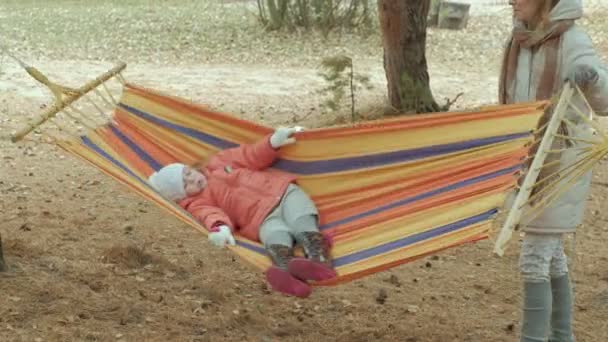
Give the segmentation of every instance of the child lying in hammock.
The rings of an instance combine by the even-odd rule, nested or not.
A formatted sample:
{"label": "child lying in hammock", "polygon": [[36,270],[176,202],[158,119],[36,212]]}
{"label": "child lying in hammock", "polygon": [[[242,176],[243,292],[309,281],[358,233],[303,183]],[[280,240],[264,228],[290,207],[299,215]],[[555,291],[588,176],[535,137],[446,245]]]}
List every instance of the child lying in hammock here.
{"label": "child lying in hammock", "polygon": [[[227,244],[234,245],[233,231],[249,239],[262,242],[274,265],[266,271],[266,278],[271,287],[283,293],[306,298],[312,290],[305,280],[325,280],[337,276],[332,268],[326,241],[318,229],[318,212],[314,203],[295,183],[296,177],[291,174],[269,168],[277,158],[277,148],[295,142],[294,134],[298,128],[280,128],[271,135],[254,144],[224,150],[211,157],[206,165],[198,170],[182,164],[169,164],[149,177],[150,184],[162,195],[177,202],[210,231],[209,240],[216,246],[223,247]],[[303,247],[306,258],[293,257],[294,241]]]}

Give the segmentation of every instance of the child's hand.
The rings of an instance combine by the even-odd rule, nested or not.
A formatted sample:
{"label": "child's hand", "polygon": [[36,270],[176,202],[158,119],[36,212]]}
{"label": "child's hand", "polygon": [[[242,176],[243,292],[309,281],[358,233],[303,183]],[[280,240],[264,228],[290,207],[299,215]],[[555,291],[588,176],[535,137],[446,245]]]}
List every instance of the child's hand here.
{"label": "child's hand", "polygon": [[225,225],[219,226],[219,231],[213,232],[208,235],[208,240],[214,245],[218,247],[223,248],[227,244],[234,246],[235,244],[235,240],[233,236],[229,227]]}
{"label": "child's hand", "polygon": [[272,147],[276,149],[283,146],[295,143],[296,139],[292,136],[294,133],[303,131],[303,128],[299,126],[288,128],[278,128],[273,134],[270,139],[270,143]]}

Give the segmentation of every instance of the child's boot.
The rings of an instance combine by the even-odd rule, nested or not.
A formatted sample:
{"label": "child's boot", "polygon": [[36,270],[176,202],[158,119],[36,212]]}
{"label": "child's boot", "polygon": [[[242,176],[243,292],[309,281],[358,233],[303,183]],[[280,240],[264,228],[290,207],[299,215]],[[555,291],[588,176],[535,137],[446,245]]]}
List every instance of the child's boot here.
{"label": "child's boot", "polygon": [[548,330],[551,313],[551,286],[548,280],[539,282],[524,282],[524,297],[523,318],[521,334],[521,342],[545,342]]}
{"label": "child's boot", "polygon": [[282,293],[304,298],[309,296],[311,292],[310,286],[306,283],[298,279],[288,272],[288,264],[293,258],[293,249],[287,246],[281,245],[271,245],[266,249],[274,264],[266,271],[266,279],[273,289]]}
{"label": "child's boot", "polygon": [[289,272],[301,279],[318,281],[327,280],[335,277],[336,273],[332,267],[332,263],[329,251],[329,245],[325,237],[320,232],[303,232],[294,236],[297,242],[304,250],[306,258],[301,258],[297,257],[292,259],[288,264]]}
{"label": "child's boot", "polygon": [[551,284],[553,303],[551,318],[551,334],[549,342],[573,342],[574,338],[572,328],[572,294],[570,282],[568,274],[566,274],[560,277],[551,278]]}

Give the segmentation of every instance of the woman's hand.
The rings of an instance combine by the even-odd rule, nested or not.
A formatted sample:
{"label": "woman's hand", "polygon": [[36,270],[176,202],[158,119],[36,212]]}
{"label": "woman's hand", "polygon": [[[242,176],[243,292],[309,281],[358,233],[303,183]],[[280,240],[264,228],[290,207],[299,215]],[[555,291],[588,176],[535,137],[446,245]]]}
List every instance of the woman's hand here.
{"label": "woman's hand", "polygon": [[580,64],[582,65],[577,65],[569,72],[567,80],[576,84],[579,88],[584,89],[591,87],[595,85],[599,79],[599,75],[596,69],[590,66],[585,64]]}

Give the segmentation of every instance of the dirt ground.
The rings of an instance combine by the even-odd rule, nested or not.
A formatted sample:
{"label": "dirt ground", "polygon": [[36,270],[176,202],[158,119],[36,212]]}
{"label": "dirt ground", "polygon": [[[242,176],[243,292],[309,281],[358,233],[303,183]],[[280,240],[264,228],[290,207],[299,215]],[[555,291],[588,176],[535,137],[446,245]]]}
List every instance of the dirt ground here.
{"label": "dirt ground", "polygon": [[[357,341],[516,341],[518,336],[521,295],[517,269],[518,243],[514,241],[505,258],[492,257],[490,241],[458,247],[339,287],[317,289],[310,299],[300,300],[271,293],[265,286],[262,275],[225,251],[212,248],[204,236],[131,193],[101,173],[35,137],[15,145],[8,138],[12,131],[42,111],[50,97],[7,57],[0,57],[0,232],[10,270],[0,275],[0,341]],[[195,2],[179,5],[174,1],[146,6],[141,1],[113,2],[90,7],[62,0],[45,7],[34,1],[0,3],[0,32],[6,33],[5,44],[21,57],[58,80],[75,87],[108,69],[116,59],[129,63],[125,76],[132,82],[188,98],[269,126],[297,122],[309,127],[325,126],[348,117],[348,113],[323,113],[317,91],[323,84],[317,73],[321,57],[341,53],[352,56],[358,72],[369,76],[374,88],[358,95],[361,113],[381,107],[386,98],[381,46],[377,34],[363,37],[349,34],[324,39],[303,35],[295,40],[284,34],[263,35],[250,18],[241,15],[234,3],[205,7],[208,17],[190,17]],[[508,9],[472,16],[468,30],[457,32],[430,30],[428,54],[433,91],[439,100],[464,92],[455,109],[495,102],[500,49],[509,29]],[[608,163],[602,161],[596,168],[584,226],[569,244],[576,293],[575,326],[578,342],[608,341],[608,212],[604,211],[608,193]],[[197,39],[220,31],[211,47],[202,43],[193,54],[196,41],[185,40],[175,49],[164,47],[173,43],[166,27],[189,30],[189,20],[200,24]],[[608,58],[608,45],[604,39],[606,10],[599,9],[588,14],[583,21],[603,56]],[[94,44],[88,22],[105,22],[105,31]],[[162,26],[144,33],[138,25],[152,22]],[[138,39],[152,35],[157,39],[136,44]],[[64,40],[60,34],[72,33],[73,41]],[[128,30],[131,41],[115,31]],[[239,23],[228,30],[224,23]],[[66,17],[77,22],[66,24]]]}

